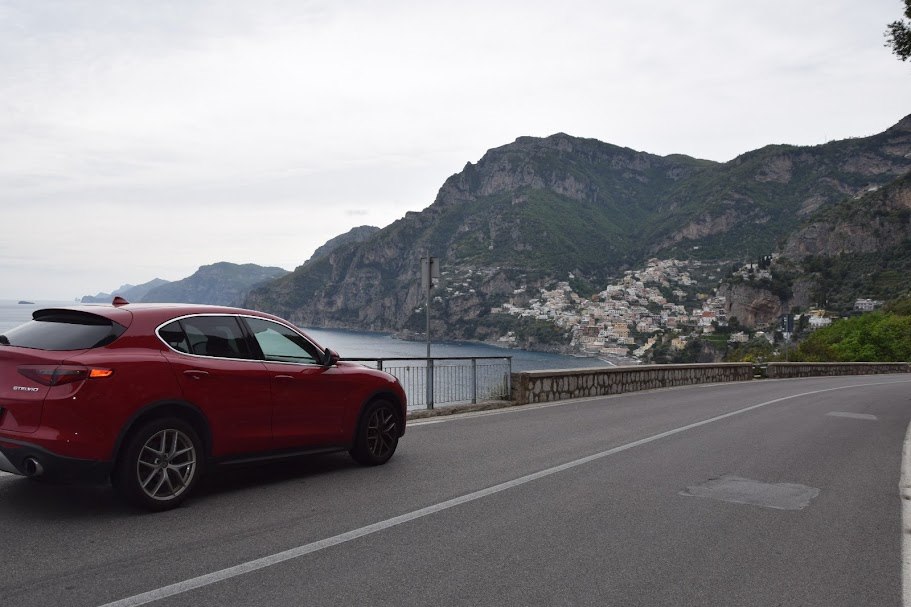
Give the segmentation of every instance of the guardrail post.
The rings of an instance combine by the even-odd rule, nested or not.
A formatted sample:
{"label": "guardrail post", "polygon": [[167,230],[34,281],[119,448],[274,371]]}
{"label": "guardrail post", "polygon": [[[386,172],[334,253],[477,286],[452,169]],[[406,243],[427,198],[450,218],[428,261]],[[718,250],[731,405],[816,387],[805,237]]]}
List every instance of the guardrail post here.
{"label": "guardrail post", "polygon": [[426,393],[427,409],[433,409],[434,377],[434,360],[428,357],[427,360],[426,372],[427,376],[426,387]]}
{"label": "guardrail post", "polygon": [[383,370],[383,359],[378,359],[377,362],[377,369],[381,371]]}
{"label": "guardrail post", "polygon": [[476,357],[471,359],[472,367],[472,404],[477,404],[477,361]]}

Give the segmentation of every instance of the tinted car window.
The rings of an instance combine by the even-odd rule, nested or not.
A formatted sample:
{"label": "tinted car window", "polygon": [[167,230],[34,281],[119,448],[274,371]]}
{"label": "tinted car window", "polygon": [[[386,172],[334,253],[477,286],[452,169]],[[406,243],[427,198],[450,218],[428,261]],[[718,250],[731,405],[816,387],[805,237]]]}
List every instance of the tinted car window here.
{"label": "tinted car window", "polygon": [[248,344],[236,316],[197,316],[179,320],[179,325],[183,330],[183,337],[187,341],[180,346],[192,354],[224,358],[238,358],[243,359],[252,358]]}
{"label": "tinted car window", "polygon": [[33,320],[5,332],[3,344],[43,350],[78,350],[102,347],[114,341],[125,331],[126,327],[98,315],[80,311],[60,310],[39,310],[33,313]]}
{"label": "tinted car window", "polygon": [[180,325],[180,321],[174,321],[162,327],[158,331],[159,337],[172,348],[180,352],[189,353],[189,344],[186,335]]}
{"label": "tinted car window", "polygon": [[317,348],[302,336],[281,324],[262,319],[247,317],[245,321],[253,334],[267,361],[286,362],[308,364],[319,364],[320,354]]}

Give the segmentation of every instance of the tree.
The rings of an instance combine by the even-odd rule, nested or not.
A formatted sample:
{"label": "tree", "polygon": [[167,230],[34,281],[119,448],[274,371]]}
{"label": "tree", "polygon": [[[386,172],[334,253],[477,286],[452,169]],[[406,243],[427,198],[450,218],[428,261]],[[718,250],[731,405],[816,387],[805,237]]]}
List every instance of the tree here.
{"label": "tree", "polygon": [[[885,47],[891,47],[893,52],[900,60],[905,61],[911,56],[911,22],[901,19],[888,24],[885,34],[886,38]],[[911,0],[904,0],[905,7],[904,16],[911,21]]]}
{"label": "tree", "polygon": [[884,311],[890,313],[901,316],[911,316],[911,297],[903,297],[890,302],[885,306]]}

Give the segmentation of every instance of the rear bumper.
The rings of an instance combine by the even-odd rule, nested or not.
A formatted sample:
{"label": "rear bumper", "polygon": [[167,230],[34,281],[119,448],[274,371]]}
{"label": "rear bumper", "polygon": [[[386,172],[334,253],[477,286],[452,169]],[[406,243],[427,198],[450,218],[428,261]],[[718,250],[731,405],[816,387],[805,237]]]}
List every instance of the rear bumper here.
{"label": "rear bumper", "polygon": [[85,482],[107,482],[111,471],[111,462],[78,459],[57,455],[45,449],[21,440],[0,437],[0,470],[14,474],[25,476],[29,476],[28,471],[36,469],[34,465],[27,465],[27,460],[35,460],[40,466],[41,472],[39,477],[51,480],[71,480]]}

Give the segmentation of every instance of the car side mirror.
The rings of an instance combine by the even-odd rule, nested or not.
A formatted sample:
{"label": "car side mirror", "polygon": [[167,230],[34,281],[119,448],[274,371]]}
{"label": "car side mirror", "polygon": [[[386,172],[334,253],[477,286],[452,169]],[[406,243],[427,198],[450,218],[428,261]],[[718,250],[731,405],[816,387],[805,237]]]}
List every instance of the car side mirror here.
{"label": "car side mirror", "polygon": [[340,358],[339,354],[333,350],[327,347],[323,353],[323,359],[322,364],[327,367],[336,365],[339,362]]}

